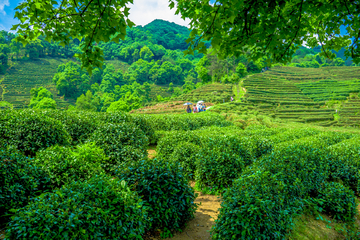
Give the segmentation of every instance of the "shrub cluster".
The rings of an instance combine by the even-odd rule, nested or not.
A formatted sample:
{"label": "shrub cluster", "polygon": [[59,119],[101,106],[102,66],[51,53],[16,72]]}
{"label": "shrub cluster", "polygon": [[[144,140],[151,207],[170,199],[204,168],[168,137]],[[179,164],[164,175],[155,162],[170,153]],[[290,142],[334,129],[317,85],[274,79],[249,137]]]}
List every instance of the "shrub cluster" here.
{"label": "shrub cluster", "polygon": [[64,184],[73,182],[74,181],[84,181],[96,175],[100,175],[104,173],[104,171],[101,166],[107,162],[107,158],[103,150],[91,143],[79,145],[74,149],[62,146],[54,146],[38,152],[35,159],[34,164],[39,167],[50,176],[53,187],[60,187]]}
{"label": "shrub cluster", "polygon": [[110,123],[99,126],[97,130],[89,137],[88,142],[94,142],[98,146],[103,149],[105,153],[109,158],[107,162],[103,164],[103,168],[108,172],[110,172],[117,168],[121,163],[129,161],[137,161],[146,157],[147,155],[147,151],[148,139],[142,130],[133,123],[129,122],[118,124],[112,124]]}
{"label": "shrub cluster", "polygon": [[37,198],[23,209],[17,210],[6,231],[6,239],[140,239],[145,232],[148,220],[145,204],[136,193],[130,190],[125,181],[110,180],[104,176],[96,176],[84,182],[73,182],[53,192],[44,194]]}
{"label": "shrub cluster", "polygon": [[[308,199],[320,199],[326,212],[330,213],[337,219],[350,222],[354,219],[355,211],[355,199],[352,191],[338,183],[328,183],[331,178],[333,169],[331,158],[335,157],[328,153],[331,145],[347,141],[355,135],[330,132],[324,132],[317,134],[308,130],[309,138],[304,134],[297,134],[298,141],[284,142],[279,135],[285,136],[289,133],[271,136],[272,143],[277,142],[270,154],[266,154],[256,160],[253,165],[243,172],[238,180],[234,181],[233,186],[224,192],[221,211],[212,230],[214,239],[245,239],[249,238],[268,239],[284,239],[292,225],[292,220],[295,216],[303,211]],[[287,132],[294,132],[292,129]]]}
{"label": "shrub cluster", "polygon": [[239,177],[239,175],[244,168],[249,165],[257,158],[270,152],[273,148],[272,143],[258,134],[250,137],[241,136],[244,130],[233,131],[233,128],[226,127],[227,131],[223,129],[222,131],[209,132],[204,130],[184,131],[171,131],[162,138],[160,140],[157,147],[157,155],[171,161],[180,162],[187,173],[191,173],[195,172],[195,177],[197,182],[196,186],[202,189],[211,187],[214,190],[220,190],[230,185],[233,180]]}
{"label": "shrub cluster", "polygon": [[226,121],[224,117],[215,113],[205,112],[200,114],[190,114],[184,115],[186,114],[162,115],[154,115],[148,116],[148,121],[151,125],[155,131],[163,130],[167,131],[176,130],[193,130],[201,128],[205,126],[219,126],[224,127],[233,125],[230,121]]}
{"label": "shrub cluster", "polygon": [[41,169],[33,164],[33,160],[18,153],[11,151],[0,149],[0,222],[0,226],[4,224],[12,213],[8,210],[22,208],[34,197],[38,195],[42,192],[50,189],[50,177]]}
{"label": "shrub cluster", "polygon": [[183,170],[179,164],[159,159],[152,160],[143,160],[138,162],[128,163],[125,164],[115,171],[115,175],[121,180],[126,180],[142,198],[147,206],[149,207],[149,216],[151,220],[151,226],[149,226],[149,230],[161,229],[162,231],[171,230],[179,230],[186,222],[194,217],[194,213],[197,205],[194,202],[196,196],[193,189],[188,184]]}
{"label": "shrub cluster", "polygon": [[343,186],[341,183],[331,182],[329,183],[325,182],[323,187],[319,190],[319,194],[317,198],[323,201],[322,207],[324,211],[330,215],[335,219],[347,222],[353,222],[355,219],[355,215],[357,211],[356,206],[357,206],[355,200],[354,192],[347,187]]}
{"label": "shrub cluster", "polygon": [[0,118],[0,133],[3,138],[3,143],[14,147],[28,156],[34,156],[37,151],[57,144],[62,145],[68,145],[72,139],[61,122],[45,116],[32,110],[8,111],[2,111]]}
{"label": "shrub cluster", "polygon": [[64,126],[66,130],[70,135],[72,139],[72,145],[76,145],[84,142],[89,136],[97,127],[97,121],[91,115],[86,112],[69,112],[57,110],[48,110],[46,111],[42,111],[41,113],[47,116],[60,121]]}
{"label": "shrub cluster", "polygon": [[331,180],[340,181],[346,186],[352,189],[355,193],[360,193],[360,174],[359,170],[360,166],[359,158],[358,157],[360,153],[360,137],[349,139],[328,147],[330,155],[329,160],[330,170],[330,174]]}
{"label": "shrub cluster", "polygon": [[170,131],[167,133],[163,135],[165,136],[161,138],[158,143],[156,150],[158,156],[167,157],[169,157],[179,145],[182,142],[187,142],[192,143],[196,145],[201,145],[201,139],[200,134],[197,134],[193,132],[185,131]]}
{"label": "shrub cluster", "polygon": [[196,161],[197,157],[196,155],[200,152],[202,148],[201,147],[190,142],[180,142],[175,148],[172,154],[170,155],[169,160],[180,163],[181,166],[184,170],[187,176],[191,179],[195,178],[194,177],[195,172],[196,168]]}
{"label": "shrub cluster", "polygon": [[232,136],[216,136],[207,139],[196,156],[197,158],[196,165],[195,178],[197,186],[202,189],[210,187],[215,191],[223,189],[230,186],[233,180],[238,178],[243,169],[251,162],[251,154],[243,142],[239,141],[239,138]]}
{"label": "shrub cluster", "polygon": [[282,179],[282,174],[273,174],[267,171],[255,168],[255,169],[245,171],[239,179],[234,182],[232,187],[226,190],[222,197],[222,201],[219,215],[212,229],[213,239],[267,239],[285,239],[288,228],[291,226],[294,214],[301,211],[301,199],[296,195],[291,194],[287,186]]}
{"label": "shrub cluster", "polygon": [[154,137],[154,129],[151,121],[149,117],[150,116],[142,115],[131,115],[127,113],[121,112],[106,112],[108,113],[104,113],[98,114],[98,121],[103,122],[115,124],[121,124],[127,122],[131,122],[138,126],[137,127],[141,129],[150,141],[152,141]]}

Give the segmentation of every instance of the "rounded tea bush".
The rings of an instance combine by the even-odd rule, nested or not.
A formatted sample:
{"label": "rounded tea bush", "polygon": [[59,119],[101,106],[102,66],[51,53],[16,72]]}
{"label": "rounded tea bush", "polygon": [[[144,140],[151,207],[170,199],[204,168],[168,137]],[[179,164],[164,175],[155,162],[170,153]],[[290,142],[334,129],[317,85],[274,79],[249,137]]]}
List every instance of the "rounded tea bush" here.
{"label": "rounded tea bush", "polygon": [[355,196],[353,191],[347,187],[343,186],[341,183],[333,182],[325,182],[324,186],[320,191],[319,189],[319,194],[317,198],[322,199],[324,202],[322,206],[325,212],[331,215],[335,219],[347,222],[351,222],[355,220],[355,216],[357,211],[356,207],[357,205],[355,201]]}
{"label": "rounded tea bush", "polygon": [[130,190],[125,181],[110,180],[107,176],[96,176],[84,182],[73,182],[51,193],[44,194],[37,198],[24,208],[17,210],[12,220],[8,225],[5,235],[7,239],[120,239],[140,239],[145,232],[145,228],[148,223],[146,208],[138,195]]}
{"label": "rounded tea bush", "polygon": [[244,156],[246,152],[240,142],[236,141],[236,138],[222,137],[215,137],[208,140],[208,143],[203,146],[197,154],[196,169],[195,174],[196,186],[203,190],[209,188],[213,191],[220,191],[230,186],[234,180],[238,178],[245,167],[246,163]]}
{"label": "rounded tea bush", "polygon": [[13,146],[28,156],[34,156],[38,150],[46,148],[57,144],[60,145],[68,145],[72,139],[60,121],[47,117],[32,110],[22,110],[20,111],[6,111],[2,112],[2,116],[0,118],[0,132],[8,144]]}
{"label": "rounded tea bush", "polygon": [[220,212],[211,231],[212,239],[221,240],[225,239],[229,240],[248,239],[286,239],[286,236],[296,214],[302,210],[302,199],[290,194],[288,186],[283,183],[281,174],[272,174],[259,168],[245,170],[240,179],[235,180],[232,187],[226,190],[222,197]]}
{"label": "rounded tea bush", "polygon": [[45,191],[50,190],[50,185],[51,185],[49,176],[40,168],[33,164],[33,160],[18,153],[11,152],[0,148],[0,226],[10,219],[11,212],[8,210],[24,207],[34,197]]}
{"label": "rounded tea bush", "polygon": [[34,161],[36,165],[40,167],[50,176],[53,187],[60,187],[64,184],[76,181],[83,181],[96,175],[100,175],[105,173],[101,166],[102,163],[106,162],[107,158],[103,150],[91,143],[80,145],[73,150],[69,147],[59,146],[57,145],[38,152]]}
{"label": "rounded tea bush", "polygon": [[147,151],[148,139],[142,130],[133,123],[127,122],[128,123],[114,124],[104,124],[98,127],[98,129],[92,134],[88,140],[88,142],[94,142],[98,146],[103,149],[105,153],[109,158],[106,164],[103,165],[104,169],[108,172],[115,170],[121,163],[128,161],[137,161],[146,157],[147,155]]}
{"label": "rounded tea bush", "polygon": [[149,226],[149,230],[154,230],[158,229],[165,230],[179,230],[189,220],[193,218],[197,206],[194,202],[196,196],[193,189],[189,186],[184,174],[184,172],[180,165],[177,163],[157,159],[152,160],[142,160],[138,162],[128,162],[115,171],[115,175],[121,180],[126,180],[141,197],[149,208],[149,216],[151,220],[151,226]]}
{"label": "rounded tea bush", "polygon": [[185,173],[193,180],[194,176],[196,168],[196,164],[197,154],[200,150],[201,149],[199,146],[189,142],[180,142],[173,152],[170,156],[169,159],[172,161],[180,163],[180,164],[183,168]]}
{"label": "rounded tea bush", "polygon": [[70,135],[72,139],[72,145],[77,145],[77,144],[85,142],[92,132],[96,130],[97,126],[97,123],[92,116],[88,114],[84,114],[84,112],[70,112],[55,110],[47,110],[42,112],[42,114],[55,119],[59,120],[64,126],[66,130]]}
{"label": "rounded tea bush", "polygon": [[145,134],[148,138],[150,143],[151,142],[156,142],[156,139],[155,132],[149,120],[149,116],[145,115],[147,114],[140,115],[132,114],[131,117],[131,121],[135,123]]}

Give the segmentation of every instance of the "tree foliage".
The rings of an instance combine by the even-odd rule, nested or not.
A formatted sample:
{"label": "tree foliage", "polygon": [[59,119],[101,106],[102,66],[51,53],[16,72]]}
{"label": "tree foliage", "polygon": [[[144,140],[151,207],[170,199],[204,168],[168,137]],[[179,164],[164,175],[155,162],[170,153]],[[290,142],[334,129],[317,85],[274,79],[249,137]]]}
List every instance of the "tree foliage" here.
{"label": "tree foliage", "polygon": [[45,88],[44,87],[40,87],[38,88],[32,88],[30,92],[32,97],[29,104],[29,107],[36,109],[56,109],[57,105],[55,101],[51,92]]}
{"label": "tree foliage", "polygon": [[[265,55],[268,62],[289,62],[296,49],[304,43],[311,47],[322,45],[322,55],[331,58],[335,56],[330,49],[340,50],[344,46],[346,56],[351,56],[357,64],[360,60],[358,44],[360,23],[359,18],[359,2],[354,0],[348,1],[338,0],[334,1],[322,0],[310,1],[300,0],[288,1],[278,0],[274,1],[226,0],[207,1],[185,0],[170,0],[170,8],[174,8],[176,3],[177,13],[190,20],[191,33],[187,41],[190,45],[186,53],[194,53],[194,49],[206,54],[207,41],[211,41],[211,45],[221,57],[234,55],[239,56],[250,51],[250,57],[254,62]],[[91,71],[93,66],[101,67],[103,59],[103,51],[95,43],[124,40],[127,32],[127,26],[131,27],[135,24],[128,19],[129,11],[128,4],[133,3],[133,0],[61,0],[46,1],[40,0],[28,0],[21,3],[16,9],[15,17],[21,21],[11,29],[18,32],[17,40],[25,44],[43,34],[48,41],[57,41],[64,45],[69,44],[73,38],[81,41],[80,47],[81,53],[76,55],[81,59],[84,67]],[[157,43],[165,43],[170,46],[177,46],[173,39],[177,32],[169,32],[158,38]],[[136,61],[140,54],[140,49],[134,50],[130,57]],[[342,25],[346,26],[347,33],[340,36],[340,29]],[[151,25],[146,29],[153,30]],[[157,30],[161,34],[161,27]],[[186,31],[179,28],[179,32]]]}

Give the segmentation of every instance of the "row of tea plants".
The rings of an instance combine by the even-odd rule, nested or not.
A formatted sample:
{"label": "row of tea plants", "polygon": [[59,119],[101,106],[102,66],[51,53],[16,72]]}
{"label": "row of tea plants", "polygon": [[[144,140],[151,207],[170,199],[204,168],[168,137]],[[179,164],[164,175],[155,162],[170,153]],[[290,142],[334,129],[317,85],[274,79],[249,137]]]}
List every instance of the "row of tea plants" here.
{"label": "row of tea plants", "polygon": [[219,115],[209,114],[202,118],[192,115],[174,117],[130,115],[123,113],[104,113],[24,110],[20,111],[5,110],[0,112],[0,227],[6,227],[6,239],[142,239],[148,234],[160,233],[162,237],[171,236],[172,232],[180,230],[194,215],[197,206],[194,202],[195,196],[194,190],[188,185],[188,178],[180,164],[159,159],[151,160],[147,158],[147,147],[150,141],[157,141],[155,130],[183,129],[188,130],[214,125],[227,126],[232,124]]}
{"label": "row of tea plants", "polygon": [[208,193],[221,194],[222,198],[220,213],[212,230],[212,239],[285,239],[290,233],[294,224],[294,219],[308,210],[315,214],[321,212],[329,215],[337,221],[345,223],[348,227],[347,238],[358,238],[360,234],[354,226],[357,212],[355,197],[360,191],[359,157],[360,151],[360,136],[355,134],[326,131],[308,128],[298,129],[290,129],[258,127],[248,128],[244,131],[232,126],[220,128],[213,126],[208,128],[199,129],[192,131],[181,131],[159,132],[162,137],[159,141],[157,147],[158,156],[166,159],[170,162],[178,162],[183,166],[188,176],[196,181],[195,189]]}

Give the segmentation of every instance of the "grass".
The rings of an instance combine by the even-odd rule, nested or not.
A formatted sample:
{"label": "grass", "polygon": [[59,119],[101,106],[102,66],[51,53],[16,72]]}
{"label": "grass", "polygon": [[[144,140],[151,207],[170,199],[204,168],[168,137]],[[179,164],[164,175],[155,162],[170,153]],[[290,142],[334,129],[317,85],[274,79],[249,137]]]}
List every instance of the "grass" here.
{"label": "grass", "polygon": [[324,240],[347,239],[359,239],[360,227],[360,208],[359,201],[357,198],[357,212],[356,219],[354,225],[350,224],[347,224],[335,221],[332,218],[325,214],[317,214],[317,215],[306,213],[297,217],[295,220],[295,223],[292,230],[289,235],[288,240]]}

